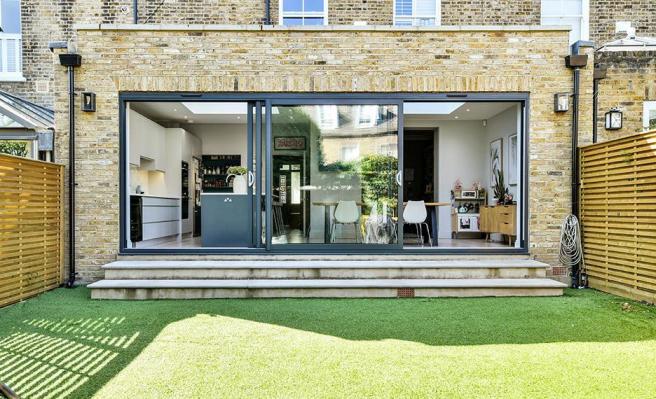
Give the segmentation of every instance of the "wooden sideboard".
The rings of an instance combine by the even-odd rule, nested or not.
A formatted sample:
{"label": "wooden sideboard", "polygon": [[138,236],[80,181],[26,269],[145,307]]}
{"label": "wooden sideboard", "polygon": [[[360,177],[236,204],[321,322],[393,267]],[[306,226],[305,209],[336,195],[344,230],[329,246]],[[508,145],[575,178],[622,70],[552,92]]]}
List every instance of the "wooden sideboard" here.
{"label": "wooden sideboard", "polygon": [[480,211],[480,231],[487,234],[489,239],[489,234],[496,233],[506,235],[508,238],[508,244],[512,245],[514,240],[513,239],[516,235],[516,205],[501,205],[497,206],[481,206]]}

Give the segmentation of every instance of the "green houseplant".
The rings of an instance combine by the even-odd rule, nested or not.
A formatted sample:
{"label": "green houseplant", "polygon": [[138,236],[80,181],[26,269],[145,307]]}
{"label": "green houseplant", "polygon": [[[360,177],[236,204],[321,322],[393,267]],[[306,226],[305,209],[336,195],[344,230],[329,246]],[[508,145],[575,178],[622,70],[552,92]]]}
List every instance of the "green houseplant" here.
{"label": "green houseplant", "polygon": [[245,176],[247,174],[247,170],[245,167],[237,166],[233,166],[229,167],[227,171],[228,175],[226,178],[226,182],[230,177],[234,177],[233,184],[233,193],[238,194],[247,194],[247,184]]}
{"label": "green houseplant", "polygon": [[495,170],[495,183],[493,188],[494,192],[494,197],[497,201],[497,205],[504,205],[507,201],[510,194],[508,189],[505,185],[504,176],[502,170]]}

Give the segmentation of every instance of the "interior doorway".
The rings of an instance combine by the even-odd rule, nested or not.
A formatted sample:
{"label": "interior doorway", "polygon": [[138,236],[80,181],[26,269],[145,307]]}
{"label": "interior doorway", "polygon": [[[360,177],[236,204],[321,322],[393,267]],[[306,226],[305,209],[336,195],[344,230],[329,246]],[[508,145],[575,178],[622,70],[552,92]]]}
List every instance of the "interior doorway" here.
{"label": "interior doorway", "polygon": [[306,218],[306,213],[303,208],[308,201],[304,198],[308,192],[301,189],[306,179],[305,172],[304,157],[297,155],[276,155],[273,160],[273,172],[274,188],[273,192],[274,222],[274,229],[286,235],[289,243],[302,243],[308,235],[308,226]]}

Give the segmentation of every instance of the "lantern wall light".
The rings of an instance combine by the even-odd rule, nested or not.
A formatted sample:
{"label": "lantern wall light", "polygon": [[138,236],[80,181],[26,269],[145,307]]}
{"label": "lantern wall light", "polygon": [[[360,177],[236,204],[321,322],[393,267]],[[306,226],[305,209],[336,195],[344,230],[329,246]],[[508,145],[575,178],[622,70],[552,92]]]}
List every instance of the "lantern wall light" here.
{"label": "lantern wall light", "polygon": [[605,130],[618,130],[622,128],[623,122],[623,114],[618,108],[613,108],[605,114]]}
{"label": "lantern wall light", "polygon": [[570,97],[569,93],[556,93],[554,96],[554,112],[567,112],[569,109],[569,97]]}

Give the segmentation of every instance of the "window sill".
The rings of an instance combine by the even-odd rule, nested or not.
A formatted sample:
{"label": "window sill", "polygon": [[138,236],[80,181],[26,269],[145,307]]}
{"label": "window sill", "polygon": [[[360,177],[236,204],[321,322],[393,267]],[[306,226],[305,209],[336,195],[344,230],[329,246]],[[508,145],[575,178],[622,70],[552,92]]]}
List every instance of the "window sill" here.
{"label": "window sill", "polygon": [[9,75],[0,74],[0,82],[12,82],[17,83],[26,82],[26,78],[21,74],[7,74]]}

